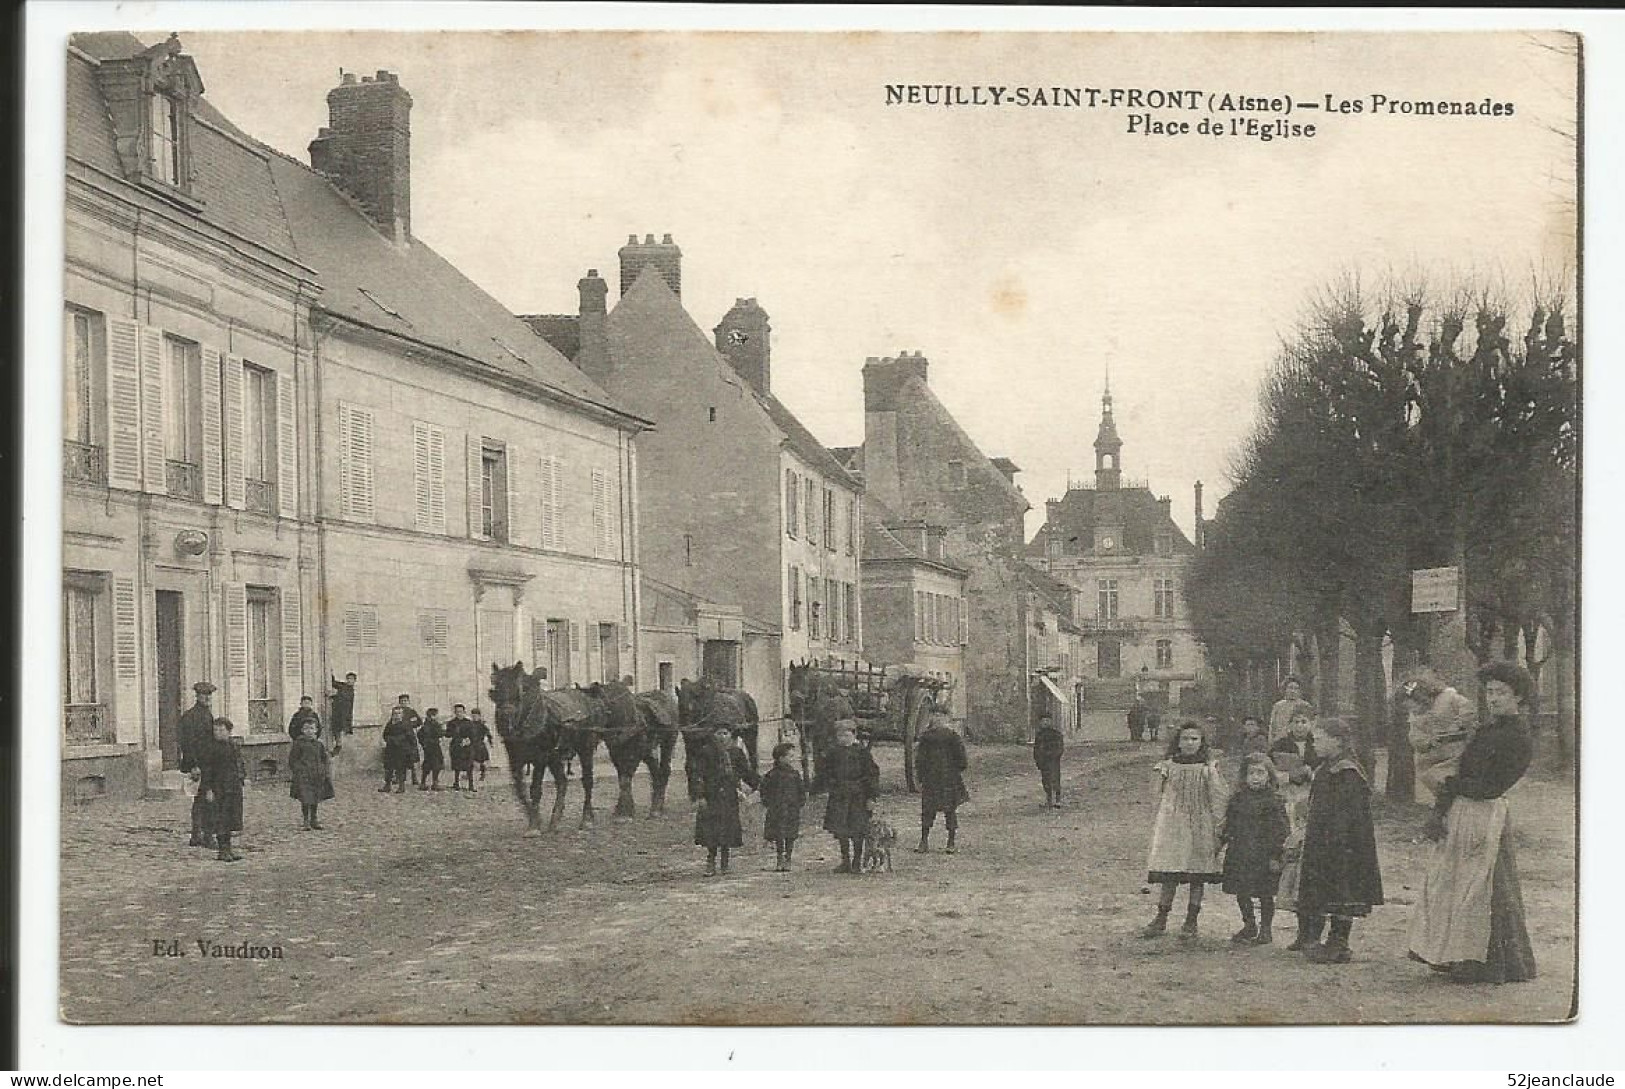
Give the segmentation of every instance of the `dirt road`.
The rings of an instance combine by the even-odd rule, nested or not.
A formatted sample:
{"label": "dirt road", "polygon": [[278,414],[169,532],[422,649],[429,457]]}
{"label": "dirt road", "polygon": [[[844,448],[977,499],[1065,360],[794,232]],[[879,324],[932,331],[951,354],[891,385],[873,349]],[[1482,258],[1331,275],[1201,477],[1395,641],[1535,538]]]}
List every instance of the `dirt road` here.
{"label": "dirt road", "polygon": [[[1355,927],[1353,964],[1312,966],[1280,945],[1235,948],[1236,906],[1212,887],[1196,944],[1136,938],[1153,905],[1143,885],[1152,749],[1123,742],[1073,744],[1066,757],[1066,809],[1047,810],[1026,748],[974,747],[960,854],[914,855],[918,800],[902,792],[899,749],[877,749],[889,791],[878,808],[901,833],[891,875],[835,876],[833,842],[819,830],[819,799],[807,808],[794,874],[774,873],[772,846],[759,843],[760,809],[746,808],[747,847],[728,877],[705,880],[679,775],[670,814],[660,820],[600,818],[596,828],[528,839],[506,785],[492,778],[479,794],[377,794],[373,780],[347,776],[323,811],[326,832],[299,831],[297,806],[280,786],[250,790],[244,862],[229,866],[185,845],[187,800],[105,802],[63,810],[62,1010],[67,1020],[92,1022],[971,1023],[1201,1023],[1549,1020],[1567,1016],[1574,978],[1573,792],[1560,783],[1525,782],[1513,796],[1524,891],[1541,978],[1502,988],[1451,986],[1404,957],[1409,904],[1424,868],[1420,810],[1380,811],[1379,838],[1389,904]],[[277,960],[204,956],[199,942],[278,949]]]}

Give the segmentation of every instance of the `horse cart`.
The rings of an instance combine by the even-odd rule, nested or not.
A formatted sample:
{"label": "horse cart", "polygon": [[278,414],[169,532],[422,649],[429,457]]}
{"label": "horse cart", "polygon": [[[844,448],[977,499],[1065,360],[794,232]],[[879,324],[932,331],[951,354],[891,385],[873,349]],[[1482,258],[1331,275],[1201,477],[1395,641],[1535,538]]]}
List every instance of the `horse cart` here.
{"label": "horse cart", "polygon": [[934,708],[948,708],[955,682],[909,665],[883,666],[851,660],[813,660],[789,666],[790,716],[800,736],[803,770],[815,783],[824,752],[833,741],[835,723],[844,718],[854,719],[873,741],[899,742],[903,746],[905,783],[909,792],[917,792],[914,764],[914,743]]}

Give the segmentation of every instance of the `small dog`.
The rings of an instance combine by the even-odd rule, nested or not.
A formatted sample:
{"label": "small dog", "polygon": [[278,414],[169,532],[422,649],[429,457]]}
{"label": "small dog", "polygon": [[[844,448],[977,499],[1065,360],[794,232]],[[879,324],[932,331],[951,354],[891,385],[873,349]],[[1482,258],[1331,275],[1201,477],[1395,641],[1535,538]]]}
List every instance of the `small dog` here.
{"label": "small dog", "polygon": [[874,873],[881,871],[892,872],[892,850],[897,840],[896,830],[884,819],[876,817],[871,820],[868,831],[863,840],[863,858],[862,862],[865,872]]}

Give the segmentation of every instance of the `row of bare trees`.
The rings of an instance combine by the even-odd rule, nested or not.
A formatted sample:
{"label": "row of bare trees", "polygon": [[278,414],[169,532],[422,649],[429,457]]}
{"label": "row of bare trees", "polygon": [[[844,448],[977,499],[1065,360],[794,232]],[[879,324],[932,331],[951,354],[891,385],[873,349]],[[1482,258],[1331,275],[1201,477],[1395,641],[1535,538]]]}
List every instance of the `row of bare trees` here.
{"label": "row of bare trees", "polygon": [[[1368,762],[1380,743],[1389,746],[1389,795],[1409,799],[1413,791],[1410,749],[1388,698],[1383,655],[1390,640],[1396,669],[1430,660],[1429,625],[1411,614],[1411,570],[1457,565],[1464,585],[1466,642],[1477,660],[1521,656],[1536,675],[1572,676],[1576,613],[1579,428],[1578,347],[1562,293],[1548,290],[1517,311],[1496,293],[1386,287],[1373,291],[1350,279],[1323,293],[1282,349],[1265,382],[1256,428],[1232,466],[1233,488],[1210,525],[1187,588],[1191,615],[1222,685],[1234,691],[1293,669],[1294,647],[1316,647],[1316,699],[1323,707],[1349,710],[1361,726],[1361,754]],[[1352,631],[1354,692],[1339,693],[1338,652]],[[1572,696],[1566,682],[1547,683],[1545,701],[1564,718]],[[1542,670],[1549,657],[1563,668]]]}

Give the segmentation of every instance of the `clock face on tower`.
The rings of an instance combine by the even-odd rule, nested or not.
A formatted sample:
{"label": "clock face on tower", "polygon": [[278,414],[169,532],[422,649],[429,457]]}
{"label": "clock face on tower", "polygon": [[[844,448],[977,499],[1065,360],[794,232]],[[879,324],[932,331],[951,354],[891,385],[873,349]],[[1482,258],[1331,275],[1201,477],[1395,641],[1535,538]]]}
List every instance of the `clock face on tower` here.
{"label": "clock face on tower", "polygon": [[1114,546],[1114,538],[1108,535],[1102,538],[1102,548],[1105,550],[1111,550]]}

